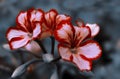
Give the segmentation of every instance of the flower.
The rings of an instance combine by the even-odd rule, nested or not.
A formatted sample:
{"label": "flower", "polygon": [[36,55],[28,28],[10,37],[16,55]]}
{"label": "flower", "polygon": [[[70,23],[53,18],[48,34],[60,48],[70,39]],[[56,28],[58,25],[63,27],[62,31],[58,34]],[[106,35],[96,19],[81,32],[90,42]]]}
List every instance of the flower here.
{"label": "flower", "polygon": [[66,20],[70,21],[71,19],[71,17],[67,15],[62,14],[58,14],[58,12],[54,9],[53,9],[49,10],[49,11],[44,13],[44,20],[42,24],[42,31],[41,38],[44,38],[55,35],[53,34],[55,29],[56,29],[56,26],[61,22],[65,20]]}
{"label": "flower", "polygon": [[83,20],[79,18],[76,22],[76,24],[80,27],[85,27],[86,26],[90,28],[91,32],[91,37],[95,37],[99,32],[100,31],[100,27],[96,24],[89,24],[91,23],[84,24]]}
{"label": "flower", "polygon": [[41,25],[42,25],[41,23],[43,19],[43,14],[44,14],[42,10],[40,9],[35,9],[37,10],[33,9],[31,9],[29,10],[24,12],[22,11],[19,13],[16,19],[16,25],[17,23],[16,27],[10,27],[7,31],[6,36],[9,43],[11,49],[15,49],[20,48],[25,46],[33,40],[38,38],[40,36],[41,32]]}
{"label": "flower", "polygon": [[[58,40],[60,42],[58,46],[58,50],[60,55],[62,58],[62,59],[72,62],[77,65],[77,66],[81,71],[86,70],[91,70],[92,66],[92,60],[94,60],[100,57],[101,56],[101,52],[102,52],[101,48],[97,42],[93,40],[89,39],[90,38],[95,34],[95,31],[91,30],[91,28],[87,26],[91,26],[92,25],[83,26],[79,27],[75,26],[73,28],[73,25],[68,21],[64,21],[60,23],[57,27],[54,33],[54,35],[57,41]],[[94,34],[91,33],[94,32]]]}

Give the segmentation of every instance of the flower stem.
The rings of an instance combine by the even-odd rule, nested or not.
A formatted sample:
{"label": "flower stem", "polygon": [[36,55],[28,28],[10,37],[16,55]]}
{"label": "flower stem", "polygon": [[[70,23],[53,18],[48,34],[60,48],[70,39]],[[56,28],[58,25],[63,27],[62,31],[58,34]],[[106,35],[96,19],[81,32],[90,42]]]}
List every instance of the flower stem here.
{"label": "flower stem", "polygon": [[54,54],[54,50],[55,46],[55,38],[51,36],[50,39],[51,37],[52,46],[51,50],[51,54],[55,55]]}
{"label": "flower stem", "polygon": [[[33,56],[39,59],[43,58],[42,57],[41,55],[38,55],[34,53],[24,50],[19,49],[18,51],[17,49],[17,52],[22,53],[24,52]],[[23,53],[22,56],[20,55],[22,59],[25,57],[22,58],[23,55],[24,57]]]}
{"label": "flower stem", "polygon": [[26,67],[27,67],[32,64],[35,63],[39,62],[43,62],[43,60],[41,59],[33,59],[25,63]]}
{"label": "flower stem", "polygon": [[50,62],[52,63],[56,62],[61,59],[61,57],[59,57],[55,59]]}
{"label": "flower stem", "polygon": [[21,62],[21,64],[24,64],[24,58],[23,51],[19,50],[16,51],[20,54],[19,55]]}
{"label": "flower stem", "polygon": [[37,58],[41,59],[43,57],[38,55],[37,55],[30,52],[28,53],[30,54]]}
{"label": "flower stem", "polygon": [[21,64],[25,63],[24,62],[24,57],[23,52],[18,53],[20,54]]}
{"label": "flower stem", "polygon": [[47,52],[44,46],[40,40],[35,40],[40,46],[44,53],[45,55]]}
{"label": "flower stem", "polygon": [[24,75],[24,74],[27,70],[28,67],[32,64],[39,62],[43,62],[43,60],[41,59],[33,59],[21,65],[15,69],[11,76],[12,79],[17,79],[23,75]]}

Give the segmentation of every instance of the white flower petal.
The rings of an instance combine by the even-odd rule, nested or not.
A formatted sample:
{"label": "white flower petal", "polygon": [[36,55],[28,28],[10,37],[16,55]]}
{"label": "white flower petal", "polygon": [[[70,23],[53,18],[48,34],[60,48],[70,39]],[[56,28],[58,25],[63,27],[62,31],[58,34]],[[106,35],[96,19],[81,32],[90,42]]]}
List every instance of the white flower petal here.
{"label": "white flower petal", "polygon": [[61,14],[62,15],[57,15],[56,20],[56,25],[57,25],[62,21],[67,20],[71,20],[70,16],[68,16]]}
{"label": "white flower petal", "polygon": [[82,55],[89,59],[96,59],[101,56],[101,53],[102,51],[100,47],[97,42],[93,41],[88,41],[83,44],[85,45],[83,45],[77,49],[77,52]]}
{"label": "white flower petal", "polygon": [[74,27],[75,29],[75,35],[74,39],[75,37],[75,42],[73,43],[77,43],[74,45],[79,46],[82,41],[87,37],[90,35],[90,31],[89,28],[85,27]]}
{"label": "white flower petal", "polygon": [[40,35],[41,31],[41,27],[42,27],[40,23],[35,23],[35,28],[33,30],[33,38],[36,38]]}
{"label": "white flower petal", "polygon": [[7,38],[9,41],[13,38],[17,37],[26,36],[27,34],[27,33],[21,30],[19,30],[15,28],[10,27],[7,32]]}
{"label": "white flower petal", "polygon": [[69,48],[61,45],[60,43],[58,49],[61,57],[65,60],[66,60],[70,61],[71,59],[70,58],[72,54]]}
{"label": "white flower petal", "polygon": [[31,15],[30,20],[31,22],[40,21],[42,20],[43,16],[43,11],[39,9],[38,10],[34,10],[34,8],[30,13],[30,17]]}
{"label": "white flower petal", "polygon": [[20,12],[17,17],[16,19],[18,26],[19,27],[24,28],[22,29],[27,30],[26,26],[27,24],[27,12]]}
{"label": "white flower petal", "polygon": [[54,34],[56,38],[59,42],[69,43],[70,45],[72,38],[73,40],[74,29],[72,25],[70,23],[66,22],[62,22],[59,26],[58,24],[56,31],[55,30]]}
{"label": "white flower petal", "polygon": [[[10,45],[11,49],[16,49],[24,46],[31,40],[27,37],[23,37],[25,38],[19,38],[21,39],[18,38],[17,40],[13,38],[10,42]],[[14,40],[13,41],[13,39],[14,39]],[[18,41],[18,39],[19,39],[19,40]]]}
{"label": "white flower petal", "polygon": [[52,27],[51,28],[55,25],[55,19],[57,15],[58,14],[56,10],[52,9],[51,10],[45,13],[45,19],[48,26],[48,27]]}
{"label": "white flower petal", "polygon": [[86,24],[86,26],[88,26],[90,28],[91,32],[91,36],[93,37],[97,35],[100,30],[100,27],[96,24]]}
{"label": "white flower petal", "polygon": [[74,54],[73,57],[73,61],[81,71],[86,70],[91,70],[91,62],[82,58],[82,57],[77,54],[78,55]]}

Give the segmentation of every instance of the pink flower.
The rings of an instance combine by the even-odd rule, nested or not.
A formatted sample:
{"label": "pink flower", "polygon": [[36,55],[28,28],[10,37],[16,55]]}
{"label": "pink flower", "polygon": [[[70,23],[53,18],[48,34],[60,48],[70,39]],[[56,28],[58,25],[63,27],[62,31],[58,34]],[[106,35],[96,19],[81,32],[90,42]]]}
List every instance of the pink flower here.
{"label": "pink flower", "polygon": [[57,25],[61,22],[65,20],[69,20],[70,22],[71,18],[72,17],[65,15],[61,14],[57,14],[59,13],[54,9],[52,9],[50,10],[44,14],[44,22],[42,24],[42,31],[41,38],[45,38],[53,35],[54,31],[55,30]]}
{"label": "pink flower", "polygon": [[[96,34],[96,32],[92,30],[91,30],[90,26],[91,28],[92,26],[87,24],[87,26],[83,26],[79,27],[75,26],[73,28],[73,25],[68,21],[64,21],[60,23],[57,27],[54,33],[55,38],[61,43],[58,46],[59,53],[62,58],[62,59],[73,62],[75,64],[76,64],[79,69],[83,71],[84,70],[91,70],[92,66],[92,60],[94,60],[100,57],[101,56],[101,52],[102,52],[101,48],[97,42],[93,40],[89,39],[90,38]],[[88,27],[89,25],[90,27]]]}
{"label": "pink flower", "polygon": [[36,39],[40,36],[41,32],[41,22],[43,19],[43,14],[44,14],[42,10],[40,9],[34,10],[36,9],[31,9],[29,10],[24,12],[22,11],[20,12],[16,19],[16,23],[17,23],[16,27],[10,27],[7,32],[6,36],[9,43],[11,49],[15,49],[26,46],[26,45],[32,41],[32,40]]}

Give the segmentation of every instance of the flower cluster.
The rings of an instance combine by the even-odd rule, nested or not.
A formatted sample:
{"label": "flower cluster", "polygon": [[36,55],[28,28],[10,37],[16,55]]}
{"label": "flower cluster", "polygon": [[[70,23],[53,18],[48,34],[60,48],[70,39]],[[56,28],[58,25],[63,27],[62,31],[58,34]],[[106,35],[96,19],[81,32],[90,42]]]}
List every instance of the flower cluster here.
{"label": "flower cluster", "polygon": [[58,50],[60,55],[62,59],[72,62],[81,70],[91,70],[92,64],[92,60],[94,60],[100,57],[102,52],[101,48],[97,42],[91,39],[93,38],[97,35],[100,29],[98,25],[96,24],[83,24],[85,23],[81,21],[77,21],[76,24],[76,26],[71,23],[71,17],[67,15],[61,14],[60,14],[54,9],[49,10],[51,11],[45,12],[40,9],[30,9],[26,11],[21,11],[18,15],[16,19],[16,26],[14,27],[10,27],[7,32],[6,36],[9,43],[11,49],[25,48],[26,49],[32,51],[32,50],[36,51],[38,47],[40,48],[38,44],[35,40],[39,40],[44,39],[51,36],[55,38],[59,43],[58,46]]}

